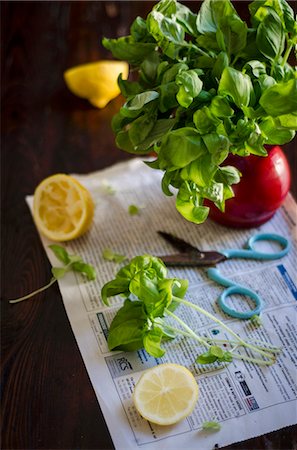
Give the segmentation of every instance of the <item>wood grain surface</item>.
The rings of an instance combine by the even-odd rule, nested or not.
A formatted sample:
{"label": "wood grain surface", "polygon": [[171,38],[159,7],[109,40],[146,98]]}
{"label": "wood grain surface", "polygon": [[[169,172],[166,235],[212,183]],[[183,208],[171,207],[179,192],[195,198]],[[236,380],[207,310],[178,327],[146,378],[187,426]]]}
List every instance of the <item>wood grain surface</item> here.
{"label": "wood grain surface", "polygon": [[[63,80],[63,70],[75,65],[112,57],[101,45],[102,36],[112,37],[127,34],[131,21],[138,15],[145,16],[155,2],[72,1],[1,1],[1,99],[2,114],[1,189],[1,290],[1,347],[2,391],[1,405],[2,449],[113,449],[113,445],[66,315],[59,289],[57,284],[33,300],[14,305],[9,304],[8,300],[25,294],[47,283],[51,276],[50,267],[25,201],[25,196],[33,193],[35,187],[42,179],[54,173],[86,173],[132,157],[116,148],[109,121],[122,103],[120,96],[102,110],[97,110],[84,101],[73,96],[67,89]],[[249,441],[229,446],[228,449],[296,449],[296,427],[290,427]],[[292,189],[296,198],[296,143],[284,147],[289,158],[293,174]],[[237,2],[239,11],[246,12],[247,2]]]}

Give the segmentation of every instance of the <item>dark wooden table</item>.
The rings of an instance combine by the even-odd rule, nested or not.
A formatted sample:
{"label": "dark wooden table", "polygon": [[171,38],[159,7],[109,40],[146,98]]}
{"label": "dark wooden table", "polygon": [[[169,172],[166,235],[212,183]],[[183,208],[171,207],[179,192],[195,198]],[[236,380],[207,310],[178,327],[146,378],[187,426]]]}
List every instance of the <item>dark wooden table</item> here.
{"label": "dark wooden table", "polygon": [[[130,156],[116,148],[110,126],[111,119],[121,103],[121,97],[115,100],[102,110],[95,109],[86,102],[75,97],[67,90],[63,80],[63,70],[74,65],[111,57],[101,45],[101,38],[127,34],[128,26],[136,15],[145,16],[154,2],[68,1],[7,2],[1,1],[2,41],[1,95],[2,99],[2,155],[1,173],[2,241],[1,246],[2,266],[1,328],[2,402],[2,449],[113,449],[112,443],[68,320],[57,284],[34,300],[11,306],[7,299],[18,297],[47,283],[51,276],[49,264],[24,199],[42,179],[56,172],[81,173],[101,169]],[[291,427],[233,446],[229,449],[296,449],[296,427]],[[296,153],[293,143],[285,146],[296,181]],[[237,2],[240,8],[246,8],[246,2]],[[296,184],[293,188],[296,196]]]}

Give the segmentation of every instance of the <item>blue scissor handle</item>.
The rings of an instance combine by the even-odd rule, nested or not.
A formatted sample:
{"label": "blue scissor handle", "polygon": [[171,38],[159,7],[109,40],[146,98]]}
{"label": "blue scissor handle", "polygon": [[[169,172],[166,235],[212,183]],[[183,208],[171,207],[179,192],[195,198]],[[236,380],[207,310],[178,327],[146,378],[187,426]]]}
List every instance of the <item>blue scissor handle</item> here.
{"label": "blue scissor handle", "polygon": [[[246,245],[246,249],[227,249],[220,252],[228,258],[240,258],[264,260],[269,260],[280,259],[288,253],[290,246],[289,240],[280,235],[271,233],[260,233],[254,235],[250,237]],[[256,250],[254,244],[259,241],[273,241],[279,243],[283,250],[276,252],[269,253],[263,252]]]}
{"label": "blue scissor handle", "polygon": [[[227,288],[223,292],[218,299],[218,303],[221,309],[227,314],[232,317],[239,319],[249,319],[255,315],[259,315],[264,306],[263,300],[259,297],[257,293],[252,290],[245,287],[237,284],[227,278],[222,276],[218,269],[214,268],[209,268],[207,271],[208,276],[214,281]],[[254,309],[247,312],[240,312],[229,307],[226,302],[226,298],[233,294],[238,294],[247,296],[251,298],[254,302],[256,306]]]}

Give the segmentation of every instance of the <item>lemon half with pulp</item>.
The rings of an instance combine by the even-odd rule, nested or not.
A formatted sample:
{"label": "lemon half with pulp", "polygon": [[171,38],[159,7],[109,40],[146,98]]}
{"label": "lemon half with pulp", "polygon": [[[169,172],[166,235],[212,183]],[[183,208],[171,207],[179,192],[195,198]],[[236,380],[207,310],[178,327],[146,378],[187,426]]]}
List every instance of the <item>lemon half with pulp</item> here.
{"label": "lemon half with pulp", "polygon": [[133,394],[134,405],[143,418],[160,425],[171,425],[178,422],[188,416],[193,410],[198,398],[198,385],[192,373],[185,367],[177,364],[169,363],[165,363],[156,366],[144,372],[136,384]]}
{"label": "lemon half with pulp", "polygon": [[50,239],[56,241],[67,241],[78,237],[85,233],[91,224],[93,219],[94,211],[94,204],[90,192],[73,177],[65,174],[56,174],[46,178],[39,184],[35,190],[33,200],[33,217],[37,227],[41,233]]}

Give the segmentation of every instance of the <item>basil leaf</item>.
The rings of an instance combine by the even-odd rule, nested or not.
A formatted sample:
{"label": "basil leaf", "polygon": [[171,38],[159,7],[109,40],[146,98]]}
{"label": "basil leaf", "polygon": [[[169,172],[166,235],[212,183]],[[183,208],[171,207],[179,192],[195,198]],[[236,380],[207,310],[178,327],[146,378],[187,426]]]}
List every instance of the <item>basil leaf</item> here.
{"label": "basil leaf", "polygon": [[204,134],[208,133],[215,130],[215,127],[221,122],[213,115],[212,114],[210,108],[206,106],[201,107],[203,108],[197,110],[193,115],[193,121],[199,133],[203,135]]}
{"label": "basil leaf", "polygon": [[176,14],[177,22],[182,25],[186,32],[193,36],[197,36],[198,32],[196,24],[197,19],[197,15],[192,12],[188,7],[178,2],[176,2]]}
{"label": "basil leaf", "polygon": [[162,357],[165,353],[165,350],[161,348],[161,343],[163,335],[163,331],[159,328],[158,327],[154,327],[154,328],[145,333],[144,337],[143,338],[143,344],[146,351],[152,356],[156,358]]}
{"label": "basil leaf", "polygon": [[143,347],[143,339],[147,321],[146,316],[143,311],[143,307],[140,301],[133,301],[127,299],[122,307],[117,312],[109,328],[108,337],[108,346],[109,350],[115,350],[134,351]]}
{"label": "basil leaf", "polygon": [[148,16],[147,21],[148,29],[151,35],[153,36],[164,53],[166,55],[173,59],[177,57],[180,49],[180,44],[184,43],[185,32],[181,25],[175,20],[165,16],[160,12],[154,9]]}
{"label": "basil leaf", "polygon": [[219,27],[216,35],[221,49],[229,55],[229,56],[238,54],[242,50],[245,48],[247,40],[247,27],[246,23],[241,20],[238,15],[233,13],[233,14],[221,17],[219,21]]}
{"label": "basil leaf", "polygon": [[130,99],[125,103],[121,109],[121,113],[124,115],[128,116],[135,117],[135,113],[139,114],[141,109],[147,104],[155,100],[159,97],[159,93],[155,91],[146,91],[144,92],[136,95]]}
{"label": "basil leaf", "polygon": [[224,51],[223,51],[218,54],[218,55],[213,66],[209,66],[212,67],[213,67],[212,72],[213,77],[217,79],[219,79],[220,78],[223,71],[229,64],[229,58],[226,52]]}
{"label": "basil leaf", "polygon": [[145,113],[139,117],[135,120],[131,124],[128,131],[130,141],[135,149],[140,144],[145,140],[150,133],[154,126],[156,120],[156,116],[149,113]]}
{"label": "basil leaf", "polygon": [[240,108],[243,106],[248,106],[251,97],[251,93],[253,89],[250,77],[248,75],[241,72],[231,67],[224,68],[218,89],[218,93],[223,96],[228,95],[232,98],[235,104]]}
{"label": "basil leaf", "polygon": [[197,224],[202,223],[206,220],[209,212],[209,208],[199,204],[200,195],[198,191],[194,188],[190,186],[188,182],[184,182],[181,186],[178,192],[176,200],[176,207],[180,214],[188,220]]}
{"label": "basil leaf", "polygon": [[170,132],[163,138],[159,152],[160,169],[173,168],[180,168],[184,167],[201,155],[205,153],[206,149],[204,144],[198,132],[194,129],[189,127],[185,127]]}
{"label": "basil leaf", "polygon": [[202,155],[184,168],[181,172],[181,178],[185,180],[193,181],[196,185],[200,186],[205,187],[210,183],[217,169],[216,165],[212,161],[212,156],[207,152],[203,155]]}
{"label": "basil leaf", "polygon": [[[266,144],[275,145],[282,145],[291,141],[295,137],[295,133],[293,129],[289,129],[283,126],[282,125],[280,118],[269,117],[260,124],[260,128],[266,139]],[[296,116],[291,116],[293,117],[297,120]],[[291,125],[290,128],[294,128]],[[284,117],[283,115],[279,117]],[[296,122],[295,125],[296,128]]]}
{"label": "basil leaf", "polygon": [[196,70],[191,70],[187,71],[184,71],[176,76],[176,83],[179,87],[179,89],[176,97],[180,105],[186,108],[191,104],[194,98],[198,96],[201,91],[203,84],[198,75]]}
{"label": "basil leaf", "polygon": [[202,423],[202,429],[208,431],[219,431],[221,429],[221,425],[217,422],[213,421],[207,421]]}
{"label": "basil leaf", "polygon": [[138,65],[151,53],[155,50],[156,44],[154,43],[147,43],[137,42],[137,44],[131,36],[126,36],[115,39],[111,39],[103,38],[102,43],[105,48],[111,51],[114,57],[120,60],[124,60],[133,65]]}
{"label": "basil leaf", "polygon": [[121,93],[124,97],[128,97],[132,95],[135,95],[141,93],[142,89],[140,83],[122,79],[122,74],[120,74],[118,78],[118,84],[121,91]]}
{"label": "basil leaf", "polygon": [[62,267],[52,267],[51,272],[55,279],[61,279],[66,274],[67,270],[66,268]]}
{"label": "basil leaf", "polygon": [[96,277],[96,271],[93,266],[90,265],[83,262],[74,262],[71,267],[74,271],[79,272],[86,276],[89,281],[94,280]]}
{"label": "basil leaf", "polygon": [[264,91],[259,101],[260,105],[264,108],[268,115],[273,116],[278,116],[291,113],[297,113],[297,79],[292,79],[287,82],[275,84]]}
{"label": "basil leaf", "polygon": [[67,265],[70,261],[69,255],[68,254],[64,247],[60,246],[56,244],[51,244],[53,245],[49,245],[49,247],[53,252],[58,260],[60,260],[63,264]]}
{"label": "basil leaf", "polygon": [[129,293],[129,288],[130,280],[125,278],[117,277],[117,278],[106,283],[104,285],[101,290],[101,296],[102,300],[105,305],[109,305],[108,298],[119,294],[126,295],[130,294]]}
{"label": "basil leaf", "polygon": [[230,117],[233,115],[234,111],[231,107],[229,103],[227,98],[222,96],[216,96],[211,100],[211,104],[209,108],[210,113],[215,116],[221,118]]}
{"label": "basil leaf", "polygon": [[217,172],[216,173],[216,180],[222,182],[226,185],[230,185],[239,183],[240,181],[240,177],[241,175],[238,169],[232,166],[222,166],[224,167],[219,167]]}
{"label": "basil leaf", "polygon": [[257,46],[261,53],[266,57],[271,60],[277,60],[279,56],[283,53],[284,49],[285,40],[285,36],[283,28],[281,21],[278,16],[274,11],[271,11],[264,19],[260,24],[257,31],[257,35],[256,40]]}
{"label": "basil leaf", "polygon": [[226,17],[237,13],[233,6],[229,0],[204,0],[202,4],[199,12],[197,18],[197,28],[199,33],[203,34],[212,32],[216,33],[221,18]]}
{"label": "basil leaf", "polygon": [[136,150],[139,152],[149,150],[151,146],[159,142],[174,126],[176,122],[176,119],[172,118],[173,119],[161,119],[156,121],[148,136],[139,144],[138,145]]}
{"label": "basil leaf", "polygon": [[203,140],[208,150],[211,154],[211,162],[216,165],[221,164],[226,158],[228,156],[230,144],[229,140],[226,136],[215,133],[211,133],[203,136]]}

